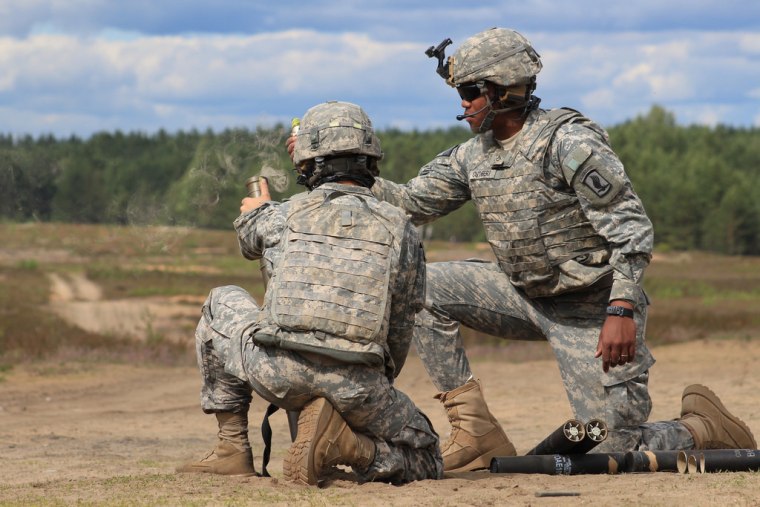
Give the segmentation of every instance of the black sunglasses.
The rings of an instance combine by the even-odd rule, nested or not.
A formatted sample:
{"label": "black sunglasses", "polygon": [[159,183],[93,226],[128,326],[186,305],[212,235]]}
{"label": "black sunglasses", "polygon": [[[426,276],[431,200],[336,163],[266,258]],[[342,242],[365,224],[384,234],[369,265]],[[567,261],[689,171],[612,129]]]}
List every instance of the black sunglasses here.
{"label": "black sunglasses", "polygon": [[482,95],[481,89],[477,83],[464,83],[456,86],[457,91],[462,99],[466,101],[470,102]]}

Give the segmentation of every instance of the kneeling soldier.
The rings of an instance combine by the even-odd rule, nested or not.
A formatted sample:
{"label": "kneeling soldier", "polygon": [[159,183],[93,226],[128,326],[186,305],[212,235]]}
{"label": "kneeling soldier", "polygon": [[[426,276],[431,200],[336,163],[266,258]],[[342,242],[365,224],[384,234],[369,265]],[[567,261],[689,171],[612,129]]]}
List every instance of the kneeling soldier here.
{"label": "kneeling soldier", "polygon": [[310,190],[282,203],[272,202],[265,182],[260,197],[243,199],[241,214],[234,223],[243,255],[249,259],[260,259],[268,284],[262,308],[241,287],[229,286],[212,289],[196,332],[198,361],[203,380],[202,405],[204,412],[217,414],[219,444],[202,460],[181,466],[178,471],[241,475],[255,475],[247,432],[247,416],[252,390],[277,407],[300,412],[297,437],[284,461],[284,476],[299,483],[318,484],[337,465],[349,465],[360,481],[404,482],[442,478],[443,468],[438,437],[428,419],[407,396],[392,386],[403,365],[411,342],[415,313],[423,306],[425,267],[421,240],[402,211],[375,198],[370,191],[382,153],[368,116],[358,105],[342,102],[329,102],[312,107],[303,118],[293,154],[300,182]]}

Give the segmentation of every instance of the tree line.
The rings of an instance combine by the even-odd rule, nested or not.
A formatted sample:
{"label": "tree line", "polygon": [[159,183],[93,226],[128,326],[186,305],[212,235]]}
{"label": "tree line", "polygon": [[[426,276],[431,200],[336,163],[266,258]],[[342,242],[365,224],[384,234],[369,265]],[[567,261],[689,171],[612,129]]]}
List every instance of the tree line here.
{"label": "tree line", "polygon": [[[87,139],[0,135],[0,219],[7,221],[52,221],[133,225],[176,225],[209,228],[229,228],[237,216],[246,178],[263,171],[275,185],[274,199],[282,199],[302,190],[294,181],[292,167],[283,144],[289,130],[282,125],[271,128],[231,129],[220,132],[181,131],[173,134],[162,131],[149,135],[144,133],[100,132]],[[728,254],[760,255],[760,128],[678,126],[673,114],[656,105],[646,114],[608,129],[613,147],[623,162],[654,224],[656,246],[660,249],[700,249]],[[380,166],[383,177],[401,182],[412,178],[425,163],[444,150],[471,137],[467,129],[458,127],[426,131],[404,131],[389,129],[378,132],[385,156]],[[480,241],[485,237],[473,206],[469,205],[425,228],[425,239]]]}

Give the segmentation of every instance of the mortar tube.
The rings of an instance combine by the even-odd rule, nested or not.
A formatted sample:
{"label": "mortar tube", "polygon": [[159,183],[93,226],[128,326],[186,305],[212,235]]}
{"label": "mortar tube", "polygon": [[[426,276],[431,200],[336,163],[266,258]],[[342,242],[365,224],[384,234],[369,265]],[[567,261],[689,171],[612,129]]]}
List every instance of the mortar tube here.
{"label": "mortar tube", "polygon": [[689,454],[687,461],[687,473],[692,474],[696,474],[700,472],[698,461],[698,456],[694,454]]}
{"label": "mortar tube", "polygon": [[677,471],[683,474],[692,473],[701,473],[699,452],[696,450],[687,450],[685,451],[678,451],[677,460]]}
{"label": "mortar tube", "polygon": [[610,474],[616,474],[622,471],[623,462],[625,457],[625,453],[597,453],[599,454],[553,455],[539,455],[504,457],[493,457],[490,464],[490,473],[512,473],[558,475]]}
{"label": "mortar tube", "polygon": [[628,473],[649,472],[678,472],[677,459],[680,451],[628,451],[625,455],[624,471]]}
{"label": "mortar tube", "polygon": [[688,456],[685,451],[679,451],[677,458],[677,469],[679,473],[684,474],[688,472]]}
{"label": "mortar tube", "polygon": [[565,422],[532,449],[526,453],[526,456],[541,455],[566,454],[576,453],[573,449],[578,443],[583,441],[585,434],[584,426],[579,420],[571,419]]}
{"label": "mortar tube", "polygon": [[729,472],[752,471],[760,471],[760,450],[754,449],[712,449],[699,451],[704,458],[703,472],[709,473],[722,471]]}
{"label": "mortar tube", "polygon": [[585,438],[572,448],[571,453],[574,454],[586,454],[606,439],[608,434],[607,424],[602,421],[597,419],[590,420],[584,427]]}

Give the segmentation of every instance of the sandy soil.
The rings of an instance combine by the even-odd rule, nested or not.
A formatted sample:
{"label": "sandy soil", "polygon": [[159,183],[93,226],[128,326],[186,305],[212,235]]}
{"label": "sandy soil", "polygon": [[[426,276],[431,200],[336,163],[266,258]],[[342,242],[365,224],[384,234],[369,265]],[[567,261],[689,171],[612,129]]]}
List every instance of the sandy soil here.
{"label": "sandy soil", "polygon": [[[14,368],[0,383],[0,504],[215,505],[641,505],[760,505],[760,473],[731,473],[692,475],[669,473],[558,476],[491,474],[487,471],[453,475],[442,481],[423,481],[400,487],[378,484],[359,485],[339,480],[322,489],[291,485],[282,479],[282,460],[289,443],[285,414],[273,415],[274,447],[269,469],[274,478],[235,478],[175,474],[174,467],[186,459],[199,457],[214,444],[216,428],[214,418],[199,411],[199,374],[195,368],[68,363]],[[655,404],[652,421],[678,417],[681,391],[689,383],[702,383],[709,386],[760,436],[760,375],[756,364],[760,354],[760,339],[748,340],[701,341],[654,348],[658,362],[651,371],[651,393]],[[504,426],[521,453],[528,450],[571,416],[555,363],[549,360],[510,360],[511,347],[472,358],[476,375],[482,379],[491,409]],[[411,356],[397,384],[422,407],[444,438],[449,424],[419,360]],[[98,289],[81,280],[54,280],[53,303],[98,303]],[[257,468],[263,451],[257,431],[266,404],[255,400],[250,417]],[[545,492],[569,492],[575,497],[538,497]],[[532,344],[537,357],[547,357],[543,344]]]}
{"label": "sandy soil", "polygon": [[118,300],[103,300],[101,288],[90,280],[82,272],[73,272],[65,274],[49,273],[48,277],[51,285],[50,308],[61,317],[80,328],[91,332],[108,336],[124,336],[137,340],[145,340],[152,334],[159,334],[170,341],[179,342],[187,340],[188,331],[195,328],[201,307],[206,296],[195,296],[134,298]]}

